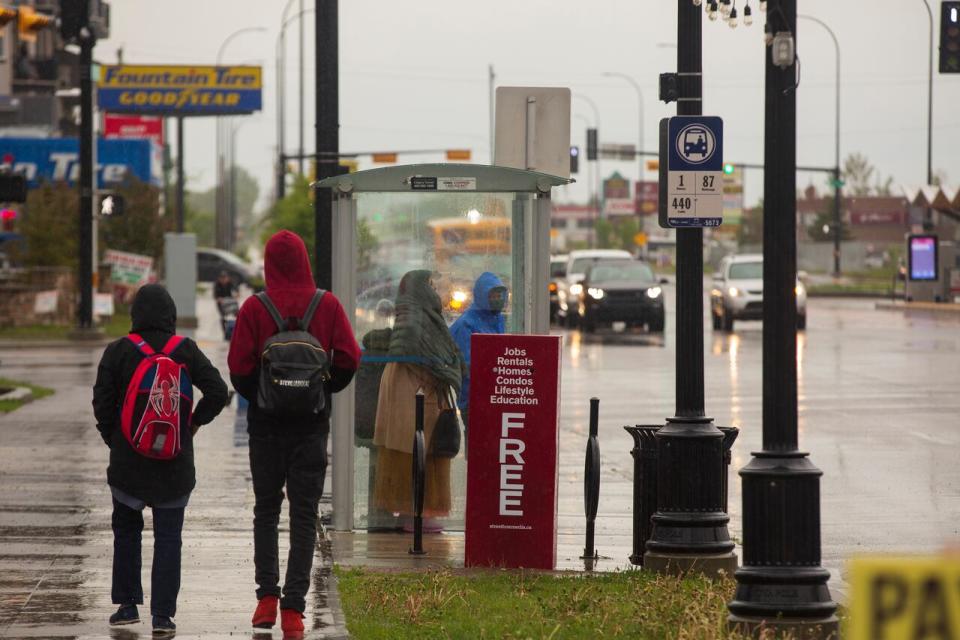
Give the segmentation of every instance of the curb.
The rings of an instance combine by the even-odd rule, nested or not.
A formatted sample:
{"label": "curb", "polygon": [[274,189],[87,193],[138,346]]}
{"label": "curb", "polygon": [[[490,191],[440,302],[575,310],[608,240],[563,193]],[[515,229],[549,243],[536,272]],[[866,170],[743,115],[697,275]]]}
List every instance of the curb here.
{"label": "curb", "polygon": [[27,387],[16,387],[7,393],[0,394],[0,401],[15,401],[25,403],[31,402],[34,398],[32,390]]}
{"label": "curb", "polygon": [[322,629],[318,637],[327,640],[349,640],[350,636],[338,592],[336,575],[333,570],[334,564],[332,542],[326,526],[322,522],[318,522],[319,534],[318,546],[320,553],[321,566],[318,572],[320,580],[315,580],[314,589],[323,589],[326,595],[326,604],[333,622],[333,626]]}
{"label": "curb", "polygon": [[875,306],[876,310],[895,311],[920,311],[937,313],[942,314],[949,314],[960,315],[960,304],[954,303],[942,303],[912,302],[902,303],[878,302]]}
{"label": "curb", "polygon": [[6,339],[0,340],[0,350],[12,350],[42,348],[55,348],[59,349],[74,348],[104,347],[116,338],[101,338],[103,339],[77,341],[69,340],[12,340]]}

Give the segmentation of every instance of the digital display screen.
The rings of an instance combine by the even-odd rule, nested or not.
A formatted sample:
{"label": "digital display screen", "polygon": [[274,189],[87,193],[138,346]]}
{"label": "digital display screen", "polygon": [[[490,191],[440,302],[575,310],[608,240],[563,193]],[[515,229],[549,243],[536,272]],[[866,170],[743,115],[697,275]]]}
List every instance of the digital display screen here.
{"label": "digital display screen", "polygon": [[909,241],[909,274],[910,280],[931,281],[938,279],[937,236],[928,235],[910,236]]}

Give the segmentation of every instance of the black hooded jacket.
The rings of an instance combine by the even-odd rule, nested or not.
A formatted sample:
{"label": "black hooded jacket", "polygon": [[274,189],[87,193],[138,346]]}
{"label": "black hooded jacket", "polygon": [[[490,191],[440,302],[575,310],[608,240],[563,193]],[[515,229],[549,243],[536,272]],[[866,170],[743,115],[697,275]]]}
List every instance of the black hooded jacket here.
{"label": "black hooded jacket", "polygon": [[[107,345],[100,362],[93,397],[93,406],[99,432],[104,441],[110,448],[110,461],[107,473],[109,484],[150,505],[171,501],[190,493],[196,484],[192,435],[189,429],[182,430],[182,452],[173,460],[154,460],[138,454],[126,440],[120,428],[120,413],[128,384],[143,356],[129,338],[122,338]],[[227,387],[220,374],[192,340],[186,338],[171,355],[172,359],[186,366],[194,386],[204,395],[194,406],[192,425],[196,428],[212,421],[224,407],[228,399]],[[158,353],[176,330],[176,308],[168,292],[160,285],[147,285],[140,289],[131,308],[132,332],[138,334]]]}

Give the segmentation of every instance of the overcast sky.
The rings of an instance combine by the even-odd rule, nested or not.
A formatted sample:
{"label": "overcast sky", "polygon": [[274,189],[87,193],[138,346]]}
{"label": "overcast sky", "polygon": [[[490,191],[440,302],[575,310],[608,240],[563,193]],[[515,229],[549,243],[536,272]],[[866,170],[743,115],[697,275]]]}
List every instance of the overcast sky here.
{"label": "overcast sky", "polygon": [[[638,117],[636,92],[625,81],[601,76],[604,71],[619,71],[635,77],[644,91],[646,149],[655,150],[658,119],[675,113],[675,106],[657,102],[657,74],[675,69],[676,3],[657,0],[340,0],[340,89],[341,151],[433,148],[471,148],[476,162],[488,162],[488,64],[494,65],[498,85],[566,86],[593,99],[599,108],[601,142],[636,142]],[[842,56],[842,154],[861,152],[896,183],[919,184],[926,180],[928,16],[921,0],[803,0],[799,10],[829,23],[839,38]],[[235,38],[224,51],[223,62],[264,66],[264,110],[247,118],[238,134],[238,162],[259,177],[264,199],[273,190],[272,167],[276,145],[275,48],[284,0],[113,0],[111,38],[98,44],[95,57],[103,63],[115,62],[117,48],[123,46],[126,63],[213,64],[220,44],[235,30],[257,25],[267,29]],[[725,23],[704,21],[704,111],[725,119],[725,160],[763,162],[763,68],[762,17],[754,0],[755,25],[731,30]],[[798,162],[803,165],[833,165],[835,60],[833,43],[821,25],[801,20],[798,37],[802,74],[798,97]],[[933,166],[960,185],[960,75],[935,75]],[[194,118],[187,122],[186,169],[192,188],[210,187],[214,179],[214,127],[212,119]],[[287,29],[287,151],[297,148],[297,30],[295,22]],[[306,14],[306,150],[313,151],[313,13]],[[584,119],[593,122],[594,114],[585,101],[573,98],[572,144],[584,144]],[[749,203],[761,196],[762,174],[753,170],[745,176]],[[557,194],[561,199],[585,200],[582,183]],[[617,169],[634,178],[637,165],[605,163],[604,170]],[[400,162],[442,161],[442,156],[406,156]],[[798,183],[823,185],[822,176],[800,175]],[[930,0],[938,22],[939,1]],[[313,8],[315,0],[303,0],[305,7]],[[292,0],[292,16],[301,0]]]}

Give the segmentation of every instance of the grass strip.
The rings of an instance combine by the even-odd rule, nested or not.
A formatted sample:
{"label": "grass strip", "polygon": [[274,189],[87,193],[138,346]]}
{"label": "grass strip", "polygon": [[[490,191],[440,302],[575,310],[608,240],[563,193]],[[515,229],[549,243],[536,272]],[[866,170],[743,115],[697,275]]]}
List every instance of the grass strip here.
{"label": "grass strip", "polygon": [[[33,400],[37,400],[52,395],[55,390],[48,388],[3,378],[0,378],[0,388],[6,388],[29,387],[33,395]],[[8,413],[20,407],[25,403],[19,400],[0,400],[0,413]]]}
{"label": "grass strip", "polygon": [[[59,341],[68,339],[68,335],[74,328],[73,326],[37,324],[17,327],[0,327],[0,340],[42,340]],[[128,334],[131,322],[128,308],[123,305],[117,305],[116,313],[108,318],[100,325],[107,337],[114,338],[122,337]]]}
{"label": "grass strip", "polygon": [[654,639],[728,639],[740,637],[726,630],[727,602],[733,597],[734,581],[711,581],[701,577],[677,579],[634,570],[594,575],[533,573],[521,571],[438,571],[423,573],[387,573],[355,568],[337,570],[340,595],[350,633],[358,640],[378,639],[477,638],[540,638],[551,639],[616,637]]}

